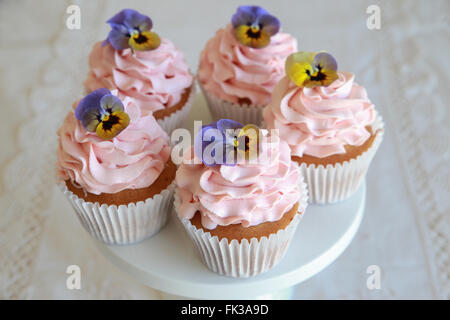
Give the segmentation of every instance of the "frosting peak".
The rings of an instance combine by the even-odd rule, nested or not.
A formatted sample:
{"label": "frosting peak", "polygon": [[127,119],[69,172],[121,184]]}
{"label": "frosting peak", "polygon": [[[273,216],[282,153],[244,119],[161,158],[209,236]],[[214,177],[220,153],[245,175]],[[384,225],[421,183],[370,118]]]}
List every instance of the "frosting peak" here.
{"label": "frosting peak", "polygon": [[[117,136],[110,140],[104,141],[94,133],[88,132],[76,118],[73,111],[68,113],[62,126],[58,131],[59,141],[57,165],[59,177],[64,180],[70,180],[76,185],[93,194],[110,193],[116,193],[125,189],[135,189],[147,187],[155,181],[162,171],[170,155],[170,149],[167,135],[157,123],[152,115],[142,116],[140,110],[130,98],[125,98],[122,103],[130,117],[130,125]],[[77,101],[73,107],[77,107]]]}
{"label": "frosting peak", "polygon": [[198,74],[198,78],[204,89],[212,93],[219,98],[236,104],[240,98],[249,98],[252,104],[265,105],[270,101],[272,91],[275,85],[284,75],[284,66],[286,57],[297,50],[297,40],[290,35],[280,32],[271,37],[269,46],[262,48],[251,48],[240,43],[235,37],[233,28],[230,23],[226,28],[219,29],[213,38],[209,40],[201,54]]}
{"label": "frosting peak", "polygon": [[194,154],[193,149],[177,171],[176,178],[181,203],[178,213],[182,218],[191,219],[198,210],[202,214],[202,225],[208,229],[213,229],[218,225],[227,225],[240,223],[245,227],[256,225],[265,222],[278,220],[299,201],[301,194],[299,186],[300,173],[297,163],[291,161],[289,146],[282,141],[278,144],[273,143],[263,144],[262,151],[264,160],[256,164],[239,164],[235,166],[222,166],[209,167],[202,164],[191,164]]}
{"label": "frosting peak", "polygon": [[368,98],[366,90],[354,82],[354,74],[346,72],[338,72],[338,79],[325,88],[321,86],[310,88],[296,86],[289,78],[285,77],[278,83],[273,92],[272,102],[264,109],[263,116],[268,129],[279,129],[280,138],[286,141],[291,148],[292,154],[301,158],[304,154],[321,158],[336,154],[345,153],[345,145],[360,146],[371,136],[366,127],[374,122],[376,114],[374,106]]}
{"label": "frosting peak", "polygon": [[95,44],[89,58],[90,71],[84,83],[86,90],[90,92],[99,88],[117,89],[121,98],[125,96],[134,98],[137,105],[141,108],[144,115],[159,110],[175,105],[179,102],[184,91],[192,85],[193,77],[189,72],[189,68],[184,58],[184,54],[174,46],[172,42],[163,38],[158,48],[150,51],[137,51],[133,53],[131,49],[115,50],[110,44],[102,45],[101,41]]}

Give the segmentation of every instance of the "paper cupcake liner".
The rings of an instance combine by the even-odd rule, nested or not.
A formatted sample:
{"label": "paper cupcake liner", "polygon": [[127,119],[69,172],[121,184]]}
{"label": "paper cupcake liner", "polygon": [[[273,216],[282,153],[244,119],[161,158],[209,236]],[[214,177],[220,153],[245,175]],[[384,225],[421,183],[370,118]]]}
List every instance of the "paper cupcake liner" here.
{"label": "paper cupcake liner", "polygon": [[168,215],[173,205],[173,195],[176,184],[173,183],[156,195],[143,201],[126,205],[111,205],[88,202],[69,191],[64,181],[60,181],[58,185],[72,206],[84,228],[95,238],[107,244],[130,244],[135,243],[157,234],[165,225],[167,221]]}
{"label": "paper cupcake liner", "polygon": [[169,137],[173,130],[182,127],[188,116],[192,107],[195,98],[196,92],[196,88],[195,81],[191,87],[189,96],[185,104],[182,108],[171,114],[161,119],[157,119],[158,124],[167,132]]}
{"label": "paper cupcake liner", "polygon": [[[178,217],[198,251],[204,264],[212,271],[221,275],[233,277],[251,277],[265,272],[269,270],[279,263],[285,255],[288,249],[299,222],[303,216],[307,203],[307,186],[302,182],[302,197],[299,201],[299,206],[298,213],[286,228],[278,231],[278,232],[267,237],[246,239],[239,241],[235,239],[230,241],[225,238],[220,239],[216,236],[212,236],[210,232],[206,232],[202,229],[197,228],[191,224],[190,220]],[[174,204],[176,210],[180,205],[180,200],[176,190]]]}
{"label": "paper cupcake liner", "polygon": [[222,119],[231,119],[239,122],[243,124],[254,124],[258,126],[260,125],[263,119],[262,112],[265,106],[256,105],[248,104],[238,104],[223,100],[218,98],[212,94],[203,89],[200,84],[200,87],[208,104],[213,120],[216,121]]}
{"label": "paper cupcake liner", "polygon": [[356,192],[366,175],[367,171],[374,156],[382,141],[384,132],[384,125],[381,116],[377,116],[375,122],[372,126],[373,132],[377,132],[376,136],[371,147],[356,158],[342,163],[337,163],[333,165],[329,164],[325,167],[322,165],[317,166],[313,164],[308,165],[304,163],[300,165],[300,169],[307,185],[309,190],[309,199],[310,203],[321,204],[326,204],[338,202],[346,199]]}

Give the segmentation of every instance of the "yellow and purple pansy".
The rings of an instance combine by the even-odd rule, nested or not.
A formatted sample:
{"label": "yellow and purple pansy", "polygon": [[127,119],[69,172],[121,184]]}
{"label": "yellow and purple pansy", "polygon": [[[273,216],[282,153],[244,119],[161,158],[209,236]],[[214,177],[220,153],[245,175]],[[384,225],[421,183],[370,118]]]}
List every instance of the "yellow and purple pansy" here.
{"label": "yellow and purple pansy", "polygon": [[225,165],[229,166],[233,166],[239,163],[243,160],[252,160],[257,158],[259,150],[260,136],[260,131],[257,126],[250,124],[245,126],[238,122],[227,119],[222,119],[208,125],[204,125],[197,135],[194,144],[194,154],[207,166]]}
{"label": "yellow and purple pansy", "polygon": [[239,6],[236,13],[232,17],[231,23],[235,31],[235,36],[238,41],[244,45],[254,48],[262,48],[268,46],[270,43],[270,38],[278,32],[280,28],[280,24],[279,20],[264,9],[258,6]]}
{"label": "yellow and purple pansy", "polygon": [[337,63],[333,56],[325,52],[313,53],[315,52],[298,52],[292,54],[287,58],[285,66],[286,74],[297,86],[310,88],[318,86],[328,86],[338,78],[337,71]]}
{"label": "yellow and purple pansy", "polygon": [[75,115],[78,120],[80,120],[83,126],[87,131],[95,133],[102,139],[109,140],[116,136],[127,127],[130,121],[128,114],[124,111],[124,107],[119,98],[111,94],[109,90],[105,88],[100,88],[90,93],[80,101],[75,110]]}
{"label": "yellow and purple pansy", "polygon": [[115,49],[120,50],[131,48],[132,50],[143,51],[152,50],[158,48],[161,41],[159,37],[156,33],[150,31],[153,25],[152,20],[147,16],[141,14],[135,10],[129,9],[124,9],[107,21],[111,27],[111,31],[109,33],[107,38],[104,42],[104,44],[110,43]]}

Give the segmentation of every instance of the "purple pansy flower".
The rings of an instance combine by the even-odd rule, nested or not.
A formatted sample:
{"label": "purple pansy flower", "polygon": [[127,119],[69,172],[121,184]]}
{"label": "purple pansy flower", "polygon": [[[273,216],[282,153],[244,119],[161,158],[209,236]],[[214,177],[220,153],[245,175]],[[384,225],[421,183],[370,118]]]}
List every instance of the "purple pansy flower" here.
{"label": "purple pansy flower", "polygon": [[314,53],[316,52],[299,52],[291,54],[286,60],[285,70],[288,77],[297,85],[301,87],[306,87],[310,88],[318,86],[328,86],[338,78],[337,67],[337,63],[335,59],[331,54],[324,52]]}
{"label": "purple pansy flower", "polygon": [[259,129],[253,125],[244,125],[238,122],[228,119],[222,119],[208,125],[204,125],[201,130],[197,135],[194,144],[194,152],[197,157],[201,159],[204,164],[208,166],[224,165],[231,166],[238,164],[241,159],[249,159],[250,151],[257,151],[259,142]]}
{"label": "purple pansy flower", "polygon": [[231,23],[235,31],[235,35],[238,41],[247,46],[254,48],[263,48],[270,44],[270,37],[278,33],[280,26],[279,20],[264,9],[258,6],[240,6],[232,17]]}
{"label": "purple pansy flower", "polygon": [[80,120],[83,126],[87,131],[96,133],[101,139],[108,140],[116,136],[128,126],[130,119],[127,113],[125,113],[123,105],[119,98],[111,94],[109,90],[105,88],[101,88],[92,92],[82,99],[77,106],[75,111],[75,115],[78,120]]}
{"label": "purple pansy flower", "polygon": [[105,39],[104,44],[110,43],[115,49],[120,50],[130,48],[133,50],[143,51],[156,49],[160,44],[160,37],[155,33],[150,31],[153,25],[152,20],[147,16],[141,14],[135,10],[129,9],[124,9],[106,22],[110,24],[111,29],[106,40]]}

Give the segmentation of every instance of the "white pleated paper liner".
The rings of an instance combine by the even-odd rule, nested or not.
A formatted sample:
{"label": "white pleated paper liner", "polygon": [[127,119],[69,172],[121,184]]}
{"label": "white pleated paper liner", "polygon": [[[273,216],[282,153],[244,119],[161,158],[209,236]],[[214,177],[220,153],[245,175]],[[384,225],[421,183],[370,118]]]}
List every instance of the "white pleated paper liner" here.
{"label": "white pleated paper liner", "polygon": [[196,92],[196,86],[194,81],[191,87],[189,96],[185,104],[182,108],[171,114],[161,119],[157,119],[158,124],[167,132],[169,136],[175,129],[183,127],[184,123],[189,115],[191,109],[195,98]]}
{"label": "white pleated paper liner", "polygon": [[356,192],[364,179],[373,158],[382,141],[384,132],[384,124],[379,114],[372,126],[373,132],[377,132],[374,140],[370,148],[356,158],[342,163],[330,164],[325,167],[322,165],[317,166],[313,164],[308,165],[304,163],[300,165],[300,169],[307,185],[309,190],[309,199],[310,203],[321,204],[328,204],[338,202],[346,199]]}
{"label": "white pleated paper liner", "polygon": [[158,233],[165,225],[167,221],[169,213],[173,206],[173,195],[176,184],[173,183],[156,195],[143,201],[126,205],[111,205],[87,202],[80,198],[69,190],[64,181],[59,181],[58,185],[72,206],[84,228],[95,238],[107,244],[130,244],[139,242]]}
{"label": "white pleated paper liner", "polygon": [[239,122],[243,124],[254,124],[260,126],[263,119],[262,112],[265,106],[261,106],[249,104],[240,104],[234,103],[220,99],[203,89],[201,85],[199,84],[211,112],[212,117],[214,121],[222,119],[231,119],[235,121]]}
{"label": "white pleated paper liner", "polygon": [[[269,270],[279,263],[286,254],[299,222],[303,216],[308,200],[306,184],[302,183],[302,197],[299,201],[299,205],[298,212],[287,227],[268,237],[263,237],[259,239],[253,237],[249,242],[246,238],[239,241],[235,239],[230,241],[223,237],[220,241],[218,236],[211,236],[211,233],[205,231],[197,228],[191,224],[190,220],[181,218],[176,214],[196,247],[205,265],[212,271],[221,275],[233,277],[251,277],[265,272]],[[175,192],[175,209],[178,209],[180,205],[180,200],[176,190]]]}

